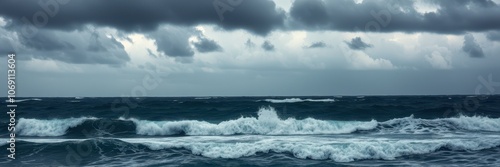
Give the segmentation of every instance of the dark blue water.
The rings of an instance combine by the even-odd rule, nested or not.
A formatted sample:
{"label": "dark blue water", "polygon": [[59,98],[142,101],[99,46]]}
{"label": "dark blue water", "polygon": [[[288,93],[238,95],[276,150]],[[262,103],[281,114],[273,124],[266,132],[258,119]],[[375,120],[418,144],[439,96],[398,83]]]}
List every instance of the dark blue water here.
{"label": "dark blue water", "polygon": [[[358,97],[213,97],[129,98],[125,97],[111,98],[28,98],[18,99],[16,134],[16,160],[8,159],[7,143],[2,143],[4,155],[0,160],[0,166],[203,166],[433,166],[461,166],[465,165],[500,166],[500,96],[363,96]],[[9,140],[7,128],[8,114],[0,120],[5,127],[0,129],[2,140]],[[4,111],[6,102],[2,99]]]}

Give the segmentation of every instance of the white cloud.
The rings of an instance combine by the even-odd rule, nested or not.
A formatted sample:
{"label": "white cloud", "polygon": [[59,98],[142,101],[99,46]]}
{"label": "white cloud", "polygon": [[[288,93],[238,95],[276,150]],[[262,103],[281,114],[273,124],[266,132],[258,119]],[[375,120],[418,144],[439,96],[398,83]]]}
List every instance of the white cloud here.
{"label": "white cloud", "polygon": [[392,64],[392,62],[386,59],[380,58],[373,58],[361,51],[352,51],[351,54],[350,54],[346,56],[347,60],[350,64],[353,69],[362,70],[367,70],[382,69],[386,70],[391,69],[396,69],[397,67]]}
{"label": "white cloud", "polygon": [[440,52],[434,51],[432,54],[428,55],[425,56],[426,61],[428,61],[432,66],[433,67],[439,69],[451,69],[452,67],[451,62],[451,58],[448,56],[442,56]]}
{"label": "white cloud", "polygon": [[290,32],[291,38],[287,44],[287,48],[288,47],[292,49],[301,49],[304,44],[304,41],[307,37],[307,32],[305,31],[293,31],[295,32]]}
{"label": "white cloud", "polygon": [[0,17],[0,27],[3,27],[7,24],[4,18],[2,17]]}
{"label": "white cloud", "polygon": [[150,49],[154,54],[159,55],[161,54],[157,52],[156,44],[155,46],[154,41],[154,40],[145,37],[144,35],[140,34],[131,34],[127,36],[127,37],[131,39],[133,43],[123,39],[119,41],[124,45],[125,52],[126,51],[129,55],[131,59],[129,63],[133,66],[140,65],[144,64],[148,62],[153,62],[155,61],[153,57],[147,55],[149,55],[149,54],[146,49]]}
{"label": "white cloud", "polygon": [[355,0],[353,1],[357,4],[359,4],[363,3],[363,0]]}
{"label": "white cloud", "polygon": [[293,2],[293,0],[274,0],[275,3],[277,7],[282,9],[288,12],[289,12],[289,8],[290,9]]}
{"label": "white cloud", "polygon": [[438,11],[440,8],[440,6],[432,3],[431,1],[424,1],[420,0],[418,1],[414,1],[414,6],[416,11],[422,14],[434,12],[434,13]]}

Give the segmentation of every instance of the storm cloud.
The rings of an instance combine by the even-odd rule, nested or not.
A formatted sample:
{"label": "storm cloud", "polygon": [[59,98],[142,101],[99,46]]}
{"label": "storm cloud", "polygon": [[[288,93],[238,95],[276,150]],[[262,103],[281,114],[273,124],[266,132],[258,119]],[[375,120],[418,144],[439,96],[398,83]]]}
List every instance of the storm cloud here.
{"label": "storm cloud", "polygon": [[420,1],[436,7],[437,11],[422,13],[416,10],[416,6],[415,1],[385,0],[376,0],[364,1],[357,3],[352,0],[338,0],[334,1],[324,0],[295,0],[289,12],[296,29],[330,30],[343,31],[393,32],[427,32],[451,34],[458,34],[470,31],[483,31],[500,29],[500,22],[496,21],[492,22],[489,18],[494,18],[500,15],[500,7],[491,0],[432,0]]}
{"label": "storm cloud", "polygon": [[147,35],[149,38],[154,40],[157,47],[157,51],[164,54],[168,56],[177,57],[190,57],[194,55],[194,52],[189,43],[189,38],[194,35],[198,33],[194,28],[190,28],[173,26],[163,26],[156,31]]}
{"label": "storm cloud", "polygon": [[[418,10],[417,2],[412,0],[377,0],[356,2],[352,0],[338,0],[334,1],[318,0],[296,0],[290,3],[289,13],[277,6],[273,0],[251,0],[235,1],[217,0],[213,1],[199,0],[165,1],[161,0],[132,1],[106,0],[73,0],[69,1],[57,0],[51,0],[36,2],[7,0],[0,2],[0,17],[4,18],[5,30],[23,35],[18,38],[20,44],[40,53],[56,52],[54,59],[77,63],[103,63],[107,64],[122,63],[127,60],[124,50],[117,47],[121,53],[112,53],[108,55],[120,55],[116,62],[112,61],[98,62],[85,56],[81,58],[69,58],[65,56],[58,56],[79,50],[78,55],[86,55],[92,53],[106,53],[113,49],[104,47],[101,41],[92,37],[86,40],[91,44],[86,44],[86,49],[79,48],[71,38],[65,38],[56,33],[80,32],[87,31],[86,27],[90,25],[98,28],[109,27],[116,29],[127,41],[132,42],[125,34],[140,33],[155,41],[158,52],[168,56],[177,57],[191,57],[195,54],[194,49],[202,53],[218,51],[222,51],[223,46],[219,45],[215,40],[200,36],[198,41],[190,42],[189,38],[200,35],[191,27],[202,24],[213,25],[220,30],[230,31],[242,29],[259,36],[264,37],[276,30],[290,31],[295,30],[336,31],[403,32],[427,32],[449,34],[461,34],[469,32],[487,32],[488,39],[495,41],[500,41],[500,35],[496,30],[500,29],[500,22],[490,20],[500,15],[500,6],[491,0],[462,0],[458,1],[438,0],[429,0],[417,1],[435,7],[435,11],[422,12]],[[362,50],[372,46],[358,39],[354,39],[347,43],[351,49]],[[481,50],[463,46],[468,53],[472,53],[476,57],[483,55]],[[273,44],[267,41],[260,46],[265,50],[270,51],[275,49]],[[318,48],[325,47],[325,43],[317,42],[305,48]],[[115,39],[106,39],[111,46],[119,46]],[[255,45],[250,41],[246,41],[247,48]]]}
{"label": "storm cloud", "polygon": [[479,44],[477,44],[475,39],[473,35],[469,34],[466,34],[464,37],[464,44],[462,48],[462,50],[468,54],[471,57],[479,58],[484,57],[484,55],[483,50]]}
{"label": "storm cloud", "polygon": [[462,0],[458,1],[440,0],[426,0],[420,1],[436,8],[436,11],[422,13],[417,10],[416,1],[384,0],[373,0],[357,3],[352,0],[338,0],[334,1],[318,0],[293,0],[288,14],[271,0],[251,0],[235,1],[217,0],[213,1],[199,0],[165,1],[161,0],[131,1],[109,0],[105,1],[97,0],[84,0],[61,1],[52,0],[36,2],[7,0],[0,2],[0,15],[12,20],[13,25],[21,26],[34,25],[38,28],[72,30],[79,29],[84,25],[108,26],[128,32],[149,32],[154,31],[163,24],[186,26],[194,26],[200,24],[213,24],[226,30],[244,29],[255,34],[264,36],[277,29],[290,30],[311,30],[359,31],[382,32],[428,32],[450,34],[458,34],[470,31],[478,32],[500,29],[500,22],[493,22],[487,18],[492,18],[500,15],[500,6],[491,0]]}
{"label": "storm cloud", "polygon": [[[285,16],[285,12],[277,8],[274,2],[269,0],[261,0],[241,1],[241,3],[231,3],[227,1],[189,0],[180,0],[170,1],[158,0],[134,1],[109,0],[105,1],[97,0],[82,0],[60,1],[53,0],[43,1],[36,3],[29,1],[17,1],[8,0],[0,2],[0,15],[12,19],[15,25],[34,25],[38,28],[42,27],[45,28],[69,30],[79,29],[84,25],[90,24],[98,26],[108,26],[129,32],[133,31],[146,32],[154,31],[162,24],[169,24],[189,26],[200,24],[216,24],[227,30],[241,29],[245,29],[256,34],[265,35],[275,28],[282,26]],[[223,12],[217,13],[216,6]],[[217,5],[213,4],[218,1]]]}
{"label": "storm cloud", "polygon": [[313,43],[310,45],[305,47],[308,48],[322,48],[326,47],[326,44],[323,42],[317,42]]}
{"label": "storm cloud", "polygon": [[266,40],[266,42],[265,40],[261,46],[265,51],[273,51],[275,50],[275,46],[270,42]]}
{"label": "storm cloud", "polygon": [[356,37],[352,39],[351,40],[350,42],[346,41],[345,42],[349,47],[350,48],[354,50],[365,50],[367,48],[373,47],[373,45],[365,43],[365,41],[364,43],[360,37]]}
{"label": "storm cloud", "polygon": [[487,38],[492,41],[496,41],[500,42],[500,31],[492,31],[487,33]]}
{"label": "storm cloud", "polygon": [[[73,40],[70,38],[61,38],[59,33],[58,33],[54,31],[42,31],[36,36],[29,38],[23,36],[19,36],[20,42],[26,46],[35,49],[43,51],[65,50],[71,50],[75,49],[75,46],[71,44],[69,40]],[[94,40],[92,43],[97,45]]]}
{"label": "storm cloud", "polygon": [[49,30],[46,29],[38,31],[37,35],[29,38],[19,34],[19,32],[15,33],[17,41],[10,41],[15,43],[19,46],[18,50],[14,50],[19,54],[22,54],[24,58],[34,58],[44,60],[55,60],[68,63],[79,64],[105,64],[115,66],[120,66],[130,61],[130,57],[125,50],[124,46],[113,36],[107,36],[101,32],[97,31],[89,31],[86,27],[86,29],[71,31]]}
{"label": "storm cloud", "polygon": [[249,48],[254,48],[255,47],[255,43],[250,40],[252,39],[247,39],[246,43],[245,41],[245,46]]}
{"label": "storm cloud", "polygon": [[157,58],[159,57],[155,54],[154,54],[152,50],[148,48],[149,49],[146,49],[148,53],[149,56],[156,58]]}
{"label": "storm cloud", "polygon": [[6,56],[6,55],[15,51],[11,44],[9,40],[5,38],[0,38],[0,57],[2,56]]}
{"label": "storm cloud", "polygon": [[222,47],[215,41],[211,39],[205,38],[207,37],[200,36],[199,38],[198,36],[198,41],[193,42],[194,47],[200,52],[203,53],[219,51],[222,51]]}

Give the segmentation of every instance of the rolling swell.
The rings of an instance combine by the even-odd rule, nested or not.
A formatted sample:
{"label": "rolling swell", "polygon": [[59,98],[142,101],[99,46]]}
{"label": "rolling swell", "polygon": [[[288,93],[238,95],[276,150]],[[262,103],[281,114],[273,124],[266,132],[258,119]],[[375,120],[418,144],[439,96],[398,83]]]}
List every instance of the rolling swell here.
{"label": "rolling swell", "polygon": [[204,121],[193,120],[175,121],[153,121],[130,118],[108,119],[101,119],[90,117],[44,120],[21,118],[16,128],[20,136],[64,136],[81,137],[104,136],[118,136],[122,137],[139,136],[177,136],[181,135],[194,136],[220,136],[248,134],[261,135],[304,135],[327,134],[347,134],[359,132],[389,134],[436,134],[460,131],[495,132],[500,132],[500,118],[492,118],[477,116],[462,116],[450,118],[426,119],[413,118],[413,115],[405,118],[397,118],[382,122],[374,120],[370,121],[348,121],[320,120],[312,118],[308,118],[299,120],[292,118],[284,119],[280,118],[274,109],[269,107],[259,109],[257,117],[241,117],[237,119],[225,121],[218,123],[212,123]]}

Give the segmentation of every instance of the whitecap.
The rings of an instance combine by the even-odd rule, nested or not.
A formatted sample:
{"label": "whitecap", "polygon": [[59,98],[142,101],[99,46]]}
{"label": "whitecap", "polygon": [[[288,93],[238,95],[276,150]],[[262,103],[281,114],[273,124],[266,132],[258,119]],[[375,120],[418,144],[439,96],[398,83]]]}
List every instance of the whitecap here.
{"label": "whitecap", "polygon": [[79,118],[56,119],[45,120],[21,118],[16,126],[16,133],[22,136],[60,136],[64,135],[69,128],[75,127],[81,124],[87,120],[92,120],[97,118],[87,117],[83,117]]}
{"label": "whitecap", "polygon": [[292,98],[288,98],[286,99],[266,99],[263,101],[274,103],[290,103],[307,102],[335,102],[335,100],[333,99],[308,99]]}

